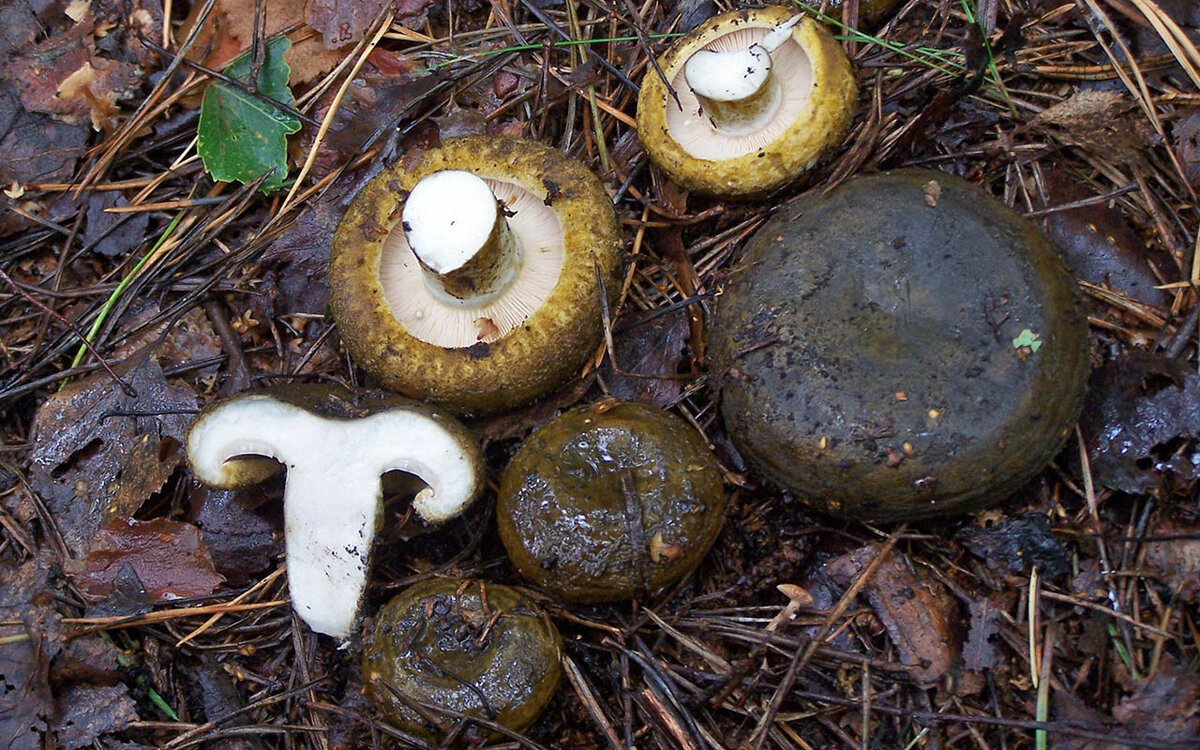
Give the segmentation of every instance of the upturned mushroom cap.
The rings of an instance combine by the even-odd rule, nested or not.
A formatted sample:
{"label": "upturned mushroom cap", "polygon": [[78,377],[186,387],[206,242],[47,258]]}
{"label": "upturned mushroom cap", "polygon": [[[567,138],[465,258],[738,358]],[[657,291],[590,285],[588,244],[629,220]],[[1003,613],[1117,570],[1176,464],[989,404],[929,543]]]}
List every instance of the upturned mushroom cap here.
{"label": "upturned mushroom cap", "polygon": [[[796,21],[792,9],[773,6],[760,9],[746,9],[716,16],[675,42],[657,61],[663,76],[651,69],[644,78],[638,102],[639,135],[653,161],[678,184],[697,191],[721,196],[751,198],[778,189],[814,166],[823,153],[840,142],[848,131],[857,99],[857,87],[848,58],[828,30],[808,17]],[[726,87],[730,99],[745,97],[753,127],[747,127],[746,117],[726,116],[728,98],[713,95]],[[732,70],[739,71],[731,87],[720,85]],[[763,76],[763,58],[769,53],[770,75]],[[752,81],[762,82],[761,89],[751,86]],[[755,88],[748,97],[743,88]]]}
{"label": "upturned mushroom cap", "polygon": [[458,515],[480,494],[483,462],[478,445],[468,431],[452,418],[406,399],[378,394],[361,394],[325,386],[293,385],[267,392],[247,393],[214,403],[197,417],[187,436],[187,456],[196,478],[208,485],[225,489],[238,489],[258,483],[283,467],[287,474],[284,496],[285,535],[289,585],[294,608],[314,631],[344,639],[349,636],[365,586],[367,566],[382,498],[381,475],[392,470],[411,473],[427,485],[413,500],[413,509],[425,522],[440,523]]}
{"label": "upturned mushroom cap", "polygon": [[[599,180],[580,164],[552,148],[528,140],[471,136],[444,140],[440,145],[402,159],[370,182],[351,205],[333,239],[329,272],[330,308],[350,355],[387,388],[444,405],[458,413],[493,413],[530,401],[569,380],[602,340],[601,304],[614,305],[620,290],[620,236],[612,203]],[[410,239],[428,236],[421,227],[400,225],[409,195],[425,177],[450,169],[479,178],[490,187],[499,208],[496,224],[481,247],[460,265],[432,262],[425,249],[410,247]],[[490,227],[495,208],[482,207],[471,215]],[[496,261],[495,252],[506,252],[515,247],[516,260]],[[418,215],[440,217],[441,211],[421,210]],[[599,279],[604,281],[608,299],[600,298]],[[439,258],[452,258],[454,253],[437,251]],[[436,234],[438,243],[452,233]]]}

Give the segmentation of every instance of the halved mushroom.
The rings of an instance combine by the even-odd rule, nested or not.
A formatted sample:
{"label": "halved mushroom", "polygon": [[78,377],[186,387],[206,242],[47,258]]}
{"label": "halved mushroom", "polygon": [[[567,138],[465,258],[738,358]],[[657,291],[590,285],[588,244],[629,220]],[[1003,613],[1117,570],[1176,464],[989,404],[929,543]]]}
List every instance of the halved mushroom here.
{"label": "halved mushroom", "polygon": [[813,167],[822,154],[842,139],[850,127],[858,89],[848,60],[837,41],[822,25],[774,5],[763,9],[747,9],[716,16],[675,42],[658,60],[660,72],[652,70],[644,78],[638,102],[639,135],[649,155],[674,181],[687,188],[710,194],[734,197],[751,197],[774,191]]}
{"label": "halved mushroom", "polygon": [[[373,180],[354,201],[334,237],[330,265],[330,307],[349,352],[360,365],[392,390],[440,403],[460,413],[496,412],[532,400],[567,381],[601,341],[601,306],[614,304],[619,291],[620,239],[613,206],[600,181],[584,167],[556,150],[528,140],[476,137],[448,139],[412,159],[400,161]],[[598,292],[603,280],[608,299]]]}
{"label": "halved mushroom", "polygon": [[409,472],[426,485],[412,501],[415,513],[429,523],[440,523],[459,515],[481,491],[483,462],[480,449],[468,431],[450,417],[404,399],[323,386],[292,385],[269,392],[243,394],[218,402],[202,412],[190,429],[187,439],[188,460],[198,480],[217,488],[234,489],[256,484],[284,468],[287,472],[284,500],[285,537],[290,591],[294,609],[313,631],[344,639],[350,635],[366,583],[368,561],[382,500],[381,475],[391,471]]}

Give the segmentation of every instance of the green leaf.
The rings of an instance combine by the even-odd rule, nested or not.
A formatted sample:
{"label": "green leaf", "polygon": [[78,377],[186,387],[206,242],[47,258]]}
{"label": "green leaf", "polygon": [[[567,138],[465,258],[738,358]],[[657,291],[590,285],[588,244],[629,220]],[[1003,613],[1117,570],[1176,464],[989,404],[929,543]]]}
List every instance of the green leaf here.
{"label": "green leaf", "polygon": [[1012,343],[1015,348],[1027,347],[1033,352],[1037,352],[1044,343],[1039,339],[1039,335],[1026,328],[1021,331],[1017,337],[1013,339]]}
{"label": "green leaf", "polygon": [[[299,120],[261,97],[250,94],[220,80],[209,85],[203,96],[198,127],[198,151],[206,170],[215,180],[249,182],[274,169],[261,186],[264,193],[282,188],[287,172],[287,135],[300,129]],[[296,101],[287,85],[291,70],[282,57],[292,44],[285,37],[270,41],[265,49],[257,83],[257,92],[293,108]],[[229,64],[223,72],[231,78],[248,84],[251,73],[251,55],[246,53]]]}

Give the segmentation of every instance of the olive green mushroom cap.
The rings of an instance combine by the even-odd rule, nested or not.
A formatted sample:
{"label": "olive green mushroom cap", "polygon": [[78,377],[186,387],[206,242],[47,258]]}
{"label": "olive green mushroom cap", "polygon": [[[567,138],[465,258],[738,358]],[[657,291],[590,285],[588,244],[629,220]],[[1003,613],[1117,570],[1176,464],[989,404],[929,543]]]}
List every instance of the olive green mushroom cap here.
{"label": "olive green mushroom cap", "polygon": [[[387,388],[467,414],[494,413],[528,402],[563,384],[580,369],[602,340],[601,305],[614,305],[620,290],[620,235],[612,203],[599,180],[581,164],[548,146],[524,139],[471,136],[444,140],[437,146],[405,156],[370,182],[351,204],[333,239],[329,271],[330,309],[350,355]],[[446,170],[464,171],[486,181],[499,205],[498,231],[513,235],[521,257],[501,268],[516,292],[490,293],[475,301],[458,299],[476,278],[458,279],[454,290],[442,291],[429,282],[429,269],[410,248],[401,220],[408,195],[422,178]],[[608,297],[599,292],[602,280]]]}
{"label": "olive green mushroom cap", "polygon": [[[430,741],[442,733],[411,706],[422,703],[426,716],[443,721],[448,729],[459,720],[439,711],[443,709],[488,718],[517,732],[533,723],[554,696],[561,678],[561,637],[553,624],[528,596],[509,586],[436,577],[413,585],[389,601],[378,613],[364,647],[363,668],[367,696],[389,724]],[[487,733],[468,728],[466,741],[484,740]]]}
{"label": "olive green mushroom cap", "polygon": [[[677,184],[703,193],[738,198],[754,198],[780,188],[815,166],[823,154],[840,143],[849,130],[857,100],[857,85],[847,56],[827,29],[808,17],[796,21],[795,9],[771,6],[759,9],[744,9],[716,16],[674,42],[658,60],[659,72],[650,68],[642,81],[637,113],[639,136],[652,160]],[[754,49],[758,53],[745,64],[718,63],[705,67],[715,72],[736,67],[739,72],[766,65],[771,71],[755,100],[754,128],[748,130],[740,119],[727,127],[720,116],[728,107],[721,96],[705,100],[689,84],[688,63],[696,58]],[[771,48],[769,64],[764,58],[763,42]]]}
{"label": "olive green mushroom cap", "polygon": [[1086,317],[1075,286],[1052,243],[1032,224],[978,188],[957,177],[929,170],[903,170],[849,181],[828,194],[806,196],[779,212],[752,237],[719,300],[710,339],[715,377],[724,382],[720,408],[731,438],[755,473],[819,508],[838,515],[871,520],[912,519],[975,509],[1006,497],[1042,470],[1063,445],[1079,416],[1089,369]]}
{"label": "olive green mushroom cap", "polygon": [[579,602],[613,601],[658,591],[694,570],[715,540],[724,520],[725,499],[719,465],[703,437],[680,417],[643,404],[604,402],[566,413],[532,433],[502,473],[497,506],[498,529],[509,556],[522,575],[555,594]]}

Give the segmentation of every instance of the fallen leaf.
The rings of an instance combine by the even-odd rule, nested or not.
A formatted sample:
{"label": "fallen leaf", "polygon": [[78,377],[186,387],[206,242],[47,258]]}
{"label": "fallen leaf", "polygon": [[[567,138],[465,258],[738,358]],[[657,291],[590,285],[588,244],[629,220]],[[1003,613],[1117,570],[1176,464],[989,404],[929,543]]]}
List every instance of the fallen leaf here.
{"label": "fallen leaf", "polygon": [[[1166,270],[1174,268],[1171,259],[1155,245],[1146,242],[1135,233],[1118,209],[1102,203],[1066,210],[1054,211],[1040,220],[1047,233],[1063,251],[1071,268],[1080,279],[1126,293],[1132,298],[1151,305],[1166,306],[1170,297],[1165,292],[1154,287],[1160,283],[1151,266]],[[1057,168],[1044,171],[1044,182],[1049,205],[1062,205],[1094,197],[1080,182]]]}
{"label": "fallen leaf", "polygon": [[1173,592],[1178,592],[1183,601],[1196,602],[1200,596],[1200,526],[1189,526],[1173,521],[1162,521],[1147,531],[1147,537],[1169,537],[1164,539],[1145,542],[1145,565],[1158,571]]}
{"label": "fallen leaf", "polygon": [[129,467],[138,439],[147,435],[151,446],[168,437],[182,444],[192,414],[196,406],[195,394],[187,387],[167,384],[158,363],[143,353],[119,363],[115,368],[138,393],[137,397],[126,396],[107,374],[101,372],[64,388],[43,402],[33,421],[30,481],[35,491],[43,498],[67,544],[75,555],[85,555],[92,537],[108,517],[131,515],[146,497],[121,496],[124,507],[116,504],[123,474]]}
{"label": "fallen leaf", "polygon": [[1200,676],[1174,663],[1169,655],[1164,655],[1155,673],[1139,683],[1131,695],[1120,702],[1113,710],[1113,717],[1131,729],[1142,739],[1165,742],[1194,742],[1200,734]]}
{"label": "fallen leaf", "polygon": [[141,244],[145,238],[149,220],[149,212],[121,213],[109,213],[106,208],[128,206],[128,202],[121,193],[114,191],[93,192],[89,197],[86,215],[86,224],[83,236],[84,244],[97,254],[110,257],[123,256]]}
{"label": "fallen leaf", "polygon": [[87,144],[88,132],[86,126],[76,126],[57,121],[46,115],[30,111],[22,105],[16,85],[8,81],[0,80],[0,184],[8,185],[15,181],[22,184],[57,181],[69,179]]}
{"label": "fallen leaf", "polygon": [[67,750],[77,750],[91,745],[103,735],[124,730],[133,722],[139,720],[135,703],[124,684],[110,686],[70,685],[57,696],[58,708],[52,726],[58,741]]}
{"label": "fallen leaf", "polygon": [[969,603],[970,625],[967,640],[963,650],[963,662],[966,669],[977,672],[995,668],[997,659],[997,647],[995,642],[998,626],[1001,620],[1001,612],[988,598],[982,598]]}
{"label": "fallen leaf", "polygon": [[313,0],[307,6],[306,21],[309,26],[321,33],[326,49],[333,50],[360,41],[385,6],[389,4],[389,0],[354,0],[350,2],[343,0]]}
{"label": "fallen leaf", "polygon": [[[287,135],[301,129],[299,120],[271,103],[221,81],[214,81],[205,89],[197,131],[197,149],[207,171],[215,180],[249,182],[269,173],[260,186],[265,193],[282,188],[287,175]],[[291,107],[295,107],[295,100],[288,86],[290,72],[283,55],[292,45],[287,38],[278,38],[267,45],[255,87],[261,95]],[[252,61],[248,52],[234,61],[223,71],[225,75],[243,83],[250,83]]]}
{"label": "fallen leaf", "polygon": [[[321,35],[313,32],[302,22],[306,15],[307,0],[273,0],[266,7],[265,19],[259,31],[263,38],[268,38],[286,29],[299,25],[291,34],[297,40],[284,54],[284,61],[291,70],[290,82],[294,85],[306,83],[332,70],[342,59],[342,52],[326,49]],[[191,58],[211,68],[221,69],[251,48],[254,35],[257,0],[216,0],[209,17],[200,31],[192,48]],[[185,38],[197,24],[205,3],[194,3],[179,32],[179,38]]]}
{"label": "fallen leaf", "polygon": [[1174,126],[1173,133],[1175,141],[1175,149],[1188,181],[1194,186],[1200,183],[1200,108],[1194,108],[1185,116],[1181,116]]}
{"label": "fallen leaf", "polygon": [[[878,565],[863,591],[873,611],[885,627],[904,664],[915,666],[914,677],[924,684],[936,683],[948,674],[958,650],[952,624],[957,616],[955,601],[943,585],[919,569],[910,569],[898,554],[892,554]],[[840,586],[848,587],[871,562],[879,550],[876,545],[869,545],[827,562],[826,570],[831,579]]]}
{"label": "fallen leaf", "polygon": [[1126,95],[1113,91],[1086,89],[1077,92],[1067,99],[1046,109],[1028,122],[1031,128],[1044,127],[1054,138],[1067,145],[1081,148],[1093,154],[1118,163],[1130,164],[1144,160],[1143,151],[1147,149],[1148,139],[1141,128],[1144,122],[1130,117],[1129,112],[1135,105]]}
{"label": "fallen leaf", "polygon": [[189,491],[190,518],[203,532],[205,544],[209,549],[217,571],[235,586],[245,585],[272,566],[283,553],[281,507],[278,502],[258,509],[251,504],[255,499],[261,504],[265,495],[261,489],[238,491],[215,490],[194,483]]}
{"label": "fallen leaf", "polygon": [[1070,559],[1066,549],[1061,542],[1051,535],[1049,522],[1041,513],[1032,512],[988,527],[973,526],[965,527],[958,532],[957,539],[970,551],[984,562],[990,570],[1000,574],[1025,574],[1032,565],[1037,567],[1041,575],[1052,578],[1064,575],[1071,570]]}
{"label": "fallen leaf", "polygon": [[267,270],[255,296],[258,308],[269,317],[298,313],[323,314],[327,306],[328,292],[326,274],[332,237],[345,210],[336,199],[328,197],[315,202],[279,235],[262,256]]}
{"label": "fallen leaf", "polygon": [[96,130],[110,128],[116,124],[117,101],[132,96],[141,83],[141,70],[133,64],[103,57],[98,54],[94,42],[95,24],[89,18],[65,31],[49,37],[31,49],[10,58],[6,63],[8,75],[19,83],[22,102],[28,110],[49,114],[68,124],[91,123]]}
{"label": "fallen leaf", "polygon": [[201,542],[198,528],[190,524],[159,518],[144,522],[131,519],[115,519],[102,528],[93,540],[91,549],[83,560],[65,560],[62,568],[82,595],[93,601],[100,601],[111,592],[118,574],[123,566],[131,565],[152,603],[211,594],[224,580],[215,570],[208,550]]}
{"label": "fallen leaf", "polygon": [[[887,630],[904,664],[918,667],[912,675],[925,684],[940,682],[949,672],[958,649],[952,624],[957,614],[954,600],[944,586],[919,569],[915,572],[907,566],[898,554],[890,554],[875,570],[863,591],[876,616]],[[849,586],[875,557],[878,550],[877,545],[869,545],[829,561],[825,566],[831,580],[843,588]]]}
{"label": "fallen leaf", "polygon": [[632,315],[622,316],[618,323],[613,343],[615,358],[623,371],[642,377],[631,377],[614,372],[610,361],[606,361],[601,376],[613,397],[625,401],[639,401],[663,408],[671,406],[678,400],[686,382],[678,378],[678,370],[685,359],[690,332],[686,310],[681,309],[664,314],[659,311],[640,311]]}
{"label": "fallen leaf", "polygon": [[1105,487],[1135,494],[1150,490],[1167,489],[1188,494],[1200,471],[1200,454],[1194,442],[1189,445],[1174,445],[1179,437],[1200,437],[1200,375],[1185,363],[1139,352],[1131,352],[1107,362],[1092,373],[1080,423],[1094,480]]}
{"label": "fallen leaf", "polygon": [[0,638],[14,638],[18,640],[0,645],[0,736],[3,740],[5,750],[41,750],[43,746],[41,735],[47,730],[49,718],[53,715],[53,702],[48,680],[50,659],[57,653],[57,641],[48,641],[44,626],[45,618],[58,616],[48,604],[50,594],[48,566],[34,559],[18,567],[0,566],[0,620],[21,621],[20,626],[0,625]]}

